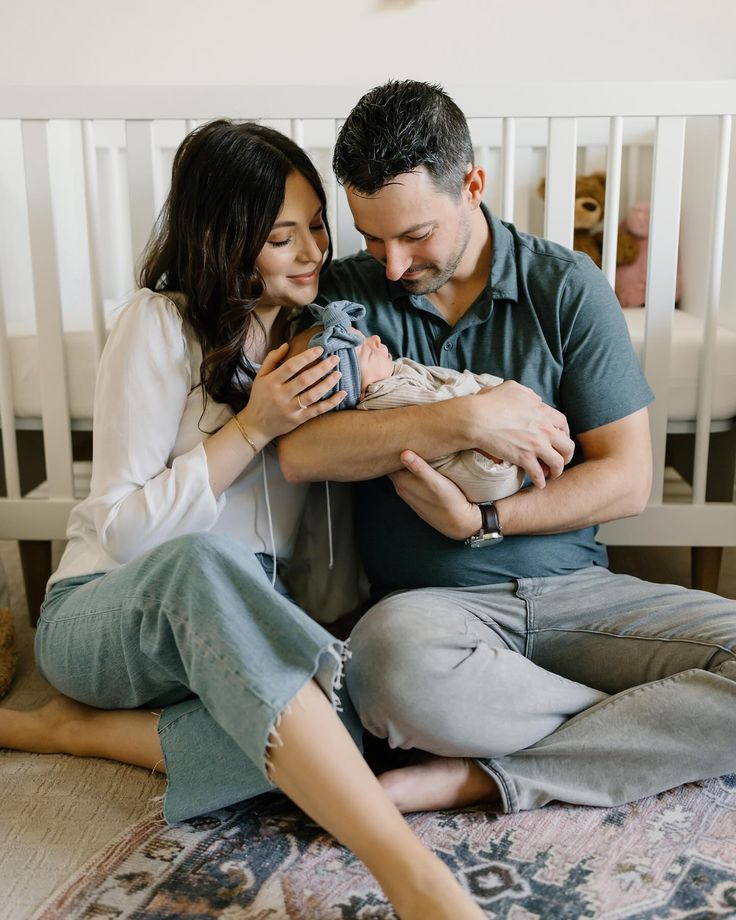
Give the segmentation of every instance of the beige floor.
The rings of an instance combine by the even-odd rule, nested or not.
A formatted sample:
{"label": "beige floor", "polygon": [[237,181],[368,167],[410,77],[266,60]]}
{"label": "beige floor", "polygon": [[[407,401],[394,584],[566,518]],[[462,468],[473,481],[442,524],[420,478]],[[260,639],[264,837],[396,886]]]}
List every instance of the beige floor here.
{"label": "beige floor", "polygon": [[[49,895],[106,844],[145,815],[150,798],[163,792],[163,780],[141,769],[97,760],[83,760],[60,756],[37,756],[0,750],[0,920],[27,920]],[[49,696],[50,688],[33,667],[32,641],[21,583],[16,543],[0,541],[0,554],[10,582],[11,600],[19,632],[20,662],[15,684],[3,704],[13,708],[33,708]],[[611,551],[612,567],[647,579],[689,586],[689,551],[685,549],[615,548]],[[726,550],[719,593],[736,599],[736,549]]]}
{"label": "beige floor", "polygon": [[[145,815],[151,798],[163,792],[164,781],[142,769],[99,760],[0,751],[0,916],[0,920],[25,920],[66,880],[104,846]],[[0,540],[0,555],[8,576],[19,641],[19,666],[15,681],[2,705],[19,709],[34,708],[51,694],[50,687],[34,669],[32,649],[33,633],[30,628],[20,575],[17,544]]]}

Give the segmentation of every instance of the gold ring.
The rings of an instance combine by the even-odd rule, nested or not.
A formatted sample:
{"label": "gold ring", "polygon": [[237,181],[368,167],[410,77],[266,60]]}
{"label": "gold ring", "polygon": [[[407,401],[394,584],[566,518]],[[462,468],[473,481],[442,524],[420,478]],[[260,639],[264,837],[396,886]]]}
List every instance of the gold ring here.
{"label": "gold ring", "polygon": [[303,404],[300,397],[300,394],[297,394],[296,399],[299,405],[300,409],[305,410],[309,408]]}

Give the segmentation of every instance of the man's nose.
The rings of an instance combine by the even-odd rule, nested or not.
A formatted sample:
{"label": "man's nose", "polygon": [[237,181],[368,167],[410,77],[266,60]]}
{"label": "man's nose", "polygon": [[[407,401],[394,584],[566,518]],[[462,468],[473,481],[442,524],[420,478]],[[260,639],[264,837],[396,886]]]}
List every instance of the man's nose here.
{"label": "man's nose", "polygon": [[395,281],[399,280],[411,264],[411,254],[403,252],[401,247],[398,246],[386,247],[385,258],[385,265],[386,275],[389,280]]}

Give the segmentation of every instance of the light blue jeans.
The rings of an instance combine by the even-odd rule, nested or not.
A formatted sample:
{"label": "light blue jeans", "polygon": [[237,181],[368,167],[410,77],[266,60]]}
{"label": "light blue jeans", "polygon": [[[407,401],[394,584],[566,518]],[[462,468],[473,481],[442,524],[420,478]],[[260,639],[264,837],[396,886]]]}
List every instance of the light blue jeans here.
{"label": "light blue jeans", "polygon": [[172,540],[109,573],[65,580],[52,586],[45,601],[38,626],[35,649],[39,670],[60,692],[89,705],[107,709],[148,707],[164,709],[157,725],[168,777],[163,816],[172,824],[274,789],[265,772],[266,746],[277,719],[304,684],[313,676],[335,707],[358,745],[363,733],[346,693],[340,693],[343,645],[291,601],[282,586],[276,591],[270,584],[271,558],[257,557],[237,541],[217,535],[197,534]]}
{"label": "light blue jeans", "polygon": [[497,782],[504,812],[536,808],[552,800],[602,806],[621,804],[688,782],[736,771],[736,602],[715,595],[655,584],[593,567],[572,574],[480,587],[452,589],[432,588],[392,594],[368,611],[350,635],[352,657],[345,674],[349,691],[364,727],[396,748],[416,748],[445,756],[471,756]]}

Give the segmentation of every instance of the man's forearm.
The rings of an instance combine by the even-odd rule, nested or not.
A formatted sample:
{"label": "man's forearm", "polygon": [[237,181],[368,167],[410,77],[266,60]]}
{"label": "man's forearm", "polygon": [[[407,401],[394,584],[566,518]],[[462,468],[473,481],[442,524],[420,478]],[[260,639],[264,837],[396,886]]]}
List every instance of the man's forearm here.
{"label": "man's forearm", "polygon": [[349,410],[327,414],[301,426],[280,439],[278,446],[280,463],[286,479],[293,482],[319,481],[327,479],[335,481],[349,481],[375,478],[395,471],[403,466],[398,458],[402,450],[410,449],[429,459],[473,446],[471,442],[472,425],[465,405],[466,397],[426,405],[371,411]]}
{"label": "man's forearm", "polygon": [[549,482],[544,490],[526,489],[499,502],[497,506],[502,528],[509,534],[538,534],[564,532],[640,513],[647,503],[651,487],[652,463],[647,409],[642,409],[619,420],[577,436],[585,461],[568,469],[554,482]]}
{"label": "man's forearm", "polygon": [[612,458],[590,459],[567,470],[556,480],[548,483],[544,490],[532,488],[525,489],[497,503],[500,522],[505,534],[539,534],[564,532],[639,514],[647,504],[650,486],[648,477],[621,466],[620,460]]}

